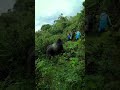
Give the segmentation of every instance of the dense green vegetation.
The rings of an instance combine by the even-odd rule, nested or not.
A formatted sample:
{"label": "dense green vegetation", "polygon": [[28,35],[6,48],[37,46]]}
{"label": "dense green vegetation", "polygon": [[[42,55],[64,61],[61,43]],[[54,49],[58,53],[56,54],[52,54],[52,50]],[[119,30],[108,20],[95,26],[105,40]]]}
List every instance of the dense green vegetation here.
{"label": "dense green vegetation", "polygon": [[[120,60],[119,62],[120,54],[119,56],[120,50],[120,17],[119,19],[120,13],[120,0],[85,0],[84,4],[86,9],[76,14],[76,16],[68,17],[61,14],[57,20],[55,20],[53,25],[46,24],[42,26],[41,31],[34,33],[34,0],[17,0],[13,11],[9,10],[7,13],[3,13],[0,17],[0,90],[35,90],[35,81],[37,90],[67,90],[119,90],[120,86]],[[62,39],[64,43],[63,45],[65,52],[61,54],[57,55],[51,59],[47,58],[45,53],[47,45],[54,43],[58,38]],[[100,13],[105,9],[110,18],[112,23],[112,27],[108,27],[105,32],[100,35],[98,33],[98,25]],[[84,31],[85,27],[85,17],[90,11],[95,17],[94,27],[93,31],[85,35]],[[73,30],[79,30],[82,34],[82,38],[77,41],[67,41],[67,33]],[[35,62],[34,59],[34,45],[35,47]],[[35,64],[35,69],[34,67]]]}
{"label": "dense green vegetation", "polygon": [[[84,41],[84,39],[81,39],[80,42],[66,42],[66,33],[74,28],[80,30],[81,30],[83,38],[84,38],[84,16],[82,12],[79,16],[83,15],[82,17],[77,19],[77,14],[75,17],[71,17],[67,20],[68,19],[64,17],[64,21],[59,20],[61,19],[56,20],[57,22],[53,25],[45,25],[42,27],[42,31],[36,33],[36,46],[36,50],[38,55],[43,55],[37,57],[36,66],[36,70],[38,76],[37,81],[37,88],[42,88],[46,87],[54,89],[58,88],[71,89],[75,89],[79,90],[83,89],[88,90],[119,90],[120,80],[120,71],[119,66],[120,68],[119,55],[120,51],[119,46],[120,42],[119,37],[120,39],[120,22],[119,15],[120,10],[119,6],[120,2],[119,0],[86,0],[84,4],[85,6],[85,16],[87,16],[90,12],[95,16],[94,21],[93,32],[89,32],[85,37],[85,41],[83,45],[85,48],[85,52],[83,51],[84,52],[85,56],[85,61],[84,63],[85,65],[83,69],[85,70],[85,77],[82,82],[79,79],[73,78],[75,74],[73,75],[70,71],[68,74],[69,69],[70,69],[68,61],[70,62],[74,62],[74,59],[70,59],[73,58],[74,54],[72,53],[71,54],[69,59],[68,56],[69,54],[65,54],[57,56],[51,60],[46,60],[45,55],[41,53],[42,54],[38,54],[41,52],[45,53],[44,51],[46,47],[49,43],[50,44],[54,42],[57,38],[57,37],[61,37],[64,41],[65,42],[64,47],[67,53],[69,52],[65,45],[70,48],[72,45],[73,51],[71,50],[70,52],[72,52],[76,50],[74,46],[75,43],[80,43]],[[102,10],[106,10],[106,11],[110,18],[112,23],[112,27],[108,27],[105,32],[100,35],[99,35],[98,31],[98,27],[99,17]],[[67,82],[69,75],[72,77],[70,77],[73,82]],[[78,72],[76,77],[80,75],[81,71],[81,70],[79,70],[79,75]],[[42,38],[44,38],[47,37],[50,39],[43,40]],[[76,65],[74,70],[71,71],[76,71],[77,66]],[[74,80],[76,80],[80,82],[76,83],[75,84]],[[39,46],[43,46],[42,45],[45,46],[44,48],[40,48]],[[75,54],[76,62],[77,60],[77,54]],[[39,44],[37,44],[37,43],[42,41],[43,43]],[[79,55],[82,55],[83,53],[79,53]],[[82,51],[82,49],[81,48],[78,50]],[[47,81],[48,80],[51,82],[47,83]],[[81,45],[81,44],[77,47],[81,47]],[[66,67],[68,71],[65,71]],[[72,21],[74,23],[69,23]],[[39,76],[40,72],[42,74]],[[81,57],[80,56],[80,61],[81,61]],[[59,68],[61,69],[59,71],[58,67]],[[40,80],[42,81],[40,83],[39,79]],[[45,59],[43,62],[43,58]],[[44,78],[48,78],[47,80]],[[50,65],[50,66],[47,65],[51,64]],[[82,67],[82,65],[79,66]],[[62,37],[61,35],[62,32]],[[45,44],[46,41],[46,46]],[[69,45],[67,44],[70,43]],[[62,60],[62,65],[61,63]],[[47,72],[45,71],[48,70]]]}
{"label": "dense green vegetation", "polygon": [[[44,89],[46,88],[52,90],[74,90],[78,90],[83,89],[85,85],[84,81],[85,61],[85,49],[84,44],[85,40],[84,35],[85,34],[84,31],[84,10],[83,11],[79,13],[78,12],[76,16],[66,17],[61,14],[57,20],[56,19],[53,25],[51,25],[47,24],[42,26],[41,29],[42,30],[35,33],[35,45],[36,59],[35,63],[36,67],[36,76],[37,90]],[[57,55],[51,59],[48,59],[46,56],[46,49],[48,45],[53,43],[57,41],[58,37],[62,39],[64,44],[63,45],[65,51],[66,52],[59,55]],[[73,30],[77,31],[77,30],[81,31],[82,35],[81,39],[80,39],[77,41],[67,41],[67,36],[68,32],[73,31]]]}
{"label": "dense green vegetation", "polygon": [[[119,48],[120,42],[120,17],[119,19],[120,14],[120,10],[119,3],[120,5],[120,0],[86,0],[85,3],[85,8],[86,14],[87,16],[90,11],[96,18],[95,22],[94,23],[94,27],[93,32],[86,35],[85,40],[85,45],[86,51],[85,51],[86,69],[86,86],[87,84],[86,89],[89,90],[119,90],[120,88],[120,68],[119,69],[120,65],[120,46]],[[112,27],[108,27],[105,32],[100,35],[97,33],[98,29],[98,25],[100,13],[105,9],[110,18],[112,23]]]}
{"label": "dense green vegetation", "polygon": [[32,46],[34,47],[34,37],[35,39],[34,32],[34,0],[17,0],[15,5],[13,11],[9,10],[10,11],[6,13],[2,13],[2,14],[0,17],[0,90],[33,90],[34,88],[34,72],[29,73],[31,72],[29,71],[34,71],[34,69],[28,67],[32,67],[31,62],[34,64],[34,58],[33,60],[29,58],[29,56],[31,52],[29,54],[29,51]]}

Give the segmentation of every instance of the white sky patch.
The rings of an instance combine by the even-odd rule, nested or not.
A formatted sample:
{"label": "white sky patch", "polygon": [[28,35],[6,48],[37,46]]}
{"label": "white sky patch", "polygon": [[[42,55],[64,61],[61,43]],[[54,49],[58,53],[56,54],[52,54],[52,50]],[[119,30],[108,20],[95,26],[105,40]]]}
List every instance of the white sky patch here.
{"label": "white sky patch", "polygon": [[76,15],[76,13],[80,12],[80,9],[81,11],[83,7],[82,4],[84,1],[85,0],[35,0],[35,31],[36,31],[40,30],[41,26],[45,24],[53,24],[54,20],[56,20],[61,13],[63,13],[64,16],[72,16]]}

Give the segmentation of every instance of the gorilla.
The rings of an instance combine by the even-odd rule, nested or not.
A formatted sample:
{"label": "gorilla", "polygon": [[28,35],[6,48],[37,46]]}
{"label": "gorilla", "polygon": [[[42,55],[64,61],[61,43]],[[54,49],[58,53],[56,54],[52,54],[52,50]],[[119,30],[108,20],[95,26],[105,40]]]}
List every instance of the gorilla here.
{"label": "gorilla", "polygon": [[54,44],[48,46],[46,52],[47,56],[50,58],[52,56],[58,55],[59,54],[63,52],[64,52],[63,45],[63,43],[61,39],[58,39],[56,43],[52,43]]}

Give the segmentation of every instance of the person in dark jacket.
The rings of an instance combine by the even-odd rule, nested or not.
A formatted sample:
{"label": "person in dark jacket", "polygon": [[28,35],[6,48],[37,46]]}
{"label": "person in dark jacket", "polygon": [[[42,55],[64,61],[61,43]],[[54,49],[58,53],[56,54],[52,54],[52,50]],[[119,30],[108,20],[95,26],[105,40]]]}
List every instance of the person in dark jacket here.
{"label": "person in dark jacket", "polygon": [[74,29],[73,28],[72,35],[72,41],[76,41],[75,40],[76,33]]}
{"label": "person in dark jacket", "polygon": [[87,16],[86,17],[85,21],[86,27],[86,32],[92,32],[93,28],[94,21],[94,17],[92,13],[93,12],[89,12]]}

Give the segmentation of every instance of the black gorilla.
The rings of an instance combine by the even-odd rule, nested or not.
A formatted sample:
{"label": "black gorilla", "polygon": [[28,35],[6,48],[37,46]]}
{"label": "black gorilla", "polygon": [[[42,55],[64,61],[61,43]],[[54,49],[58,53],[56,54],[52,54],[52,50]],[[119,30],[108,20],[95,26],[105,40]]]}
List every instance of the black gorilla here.
{"label": "black gorilla", "polygon": [[63,43],[61,39],[58,39],[56,43],[52,43],[54,44],[48,46],[46,52],[47,56],[50,57],[58,54],[62,52],[63,52]]}

